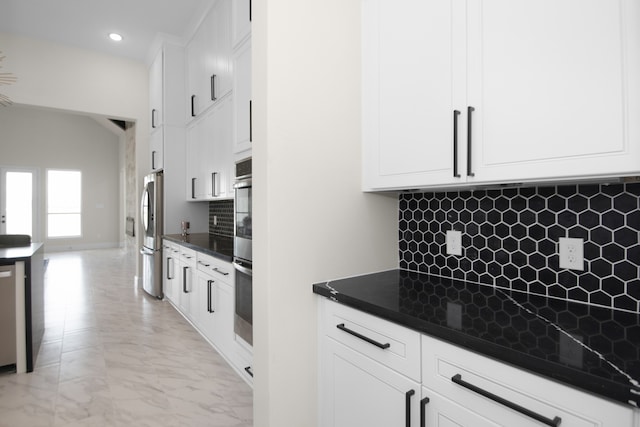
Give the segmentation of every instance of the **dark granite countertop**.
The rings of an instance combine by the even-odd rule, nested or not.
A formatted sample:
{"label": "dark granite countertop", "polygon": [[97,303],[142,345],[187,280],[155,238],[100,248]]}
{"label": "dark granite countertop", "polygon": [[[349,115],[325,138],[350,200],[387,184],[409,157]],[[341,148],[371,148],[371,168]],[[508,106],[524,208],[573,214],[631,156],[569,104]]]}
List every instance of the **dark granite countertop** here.
{"label": "dark granite countertop", "polygon": [[229,237],[204,233],[195,233],[184,236],[177,234],[164,235],[163,238],[222,260],[228,262],[233,262],[233,238]]}
{"label": "dark granite countertop", "polygon": [[33,256],[43,245],[43,243],[31,243],[30,245],[22,246],[10,247],[6,247],[0,248],[0,258],[4,263],[27,259]]}
{"label": "dark granite countertop", "polygon": [[314,293],[496,359],[503,361],[595,394],[633,406],[640,406],[640,314],[602,308],[521,293],[403,270],[392,270],[312,285]]}

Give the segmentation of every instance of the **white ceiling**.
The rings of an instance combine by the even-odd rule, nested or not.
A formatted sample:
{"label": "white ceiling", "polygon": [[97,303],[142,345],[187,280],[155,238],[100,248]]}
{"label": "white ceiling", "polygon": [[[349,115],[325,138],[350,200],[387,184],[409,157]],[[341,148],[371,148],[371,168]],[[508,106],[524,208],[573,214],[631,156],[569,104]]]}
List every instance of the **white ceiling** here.
{"label": "white ceiling", "polygon": [[[213,0],[0,0],[0,32],[17,34],[30,37],[45,39],[60,43],[99,51],[142,61],[146,60],[151,46],[159,33],[168,34],[180,38],[188,35],[188,31],[197,22]],[[125,39],[119,43],[112,42],[107,36],[110,32],[120,33]]]}

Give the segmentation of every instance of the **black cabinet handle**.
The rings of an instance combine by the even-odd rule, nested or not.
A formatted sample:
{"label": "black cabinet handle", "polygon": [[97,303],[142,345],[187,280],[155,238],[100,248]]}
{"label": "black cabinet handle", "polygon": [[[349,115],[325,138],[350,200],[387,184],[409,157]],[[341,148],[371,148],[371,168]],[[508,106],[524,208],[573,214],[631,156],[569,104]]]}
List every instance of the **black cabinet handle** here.
{"label": "black cabinet handle", "polygon": [[207,310],[210,314],[215,312],[212,307],[212,303],[211,299],[212,295],[212,284],[215,282],[212,280],[208,280],[207,283]]}
{"label": "black cabinet handle", "polygon": [[253,373],[251,368],[252,367],[248,366],[244,368],[245,371],[252,377],[253,377]]}
{"label": "black cabinet handle", "polygon": [[337,328],[354,336],[365,341],[378,347],[382,349],[386,349],[390,347],[390,343],[387,343],[383,344],[376,341],[372,339],[358,333],[352,330],[347,328],[343,322],[342,324],[340,324],[336,325]]}
{"label": "black cabinet handle", "polygon": [[156,169],[155,162],[155,158],[156,152],[154,149],[152,152],[152,169]]}
{"label": "black cabinet handle", "polygon": [[416,392],[412,389],[405,393],[405,405],[406,413],[405,417],[406,421],[406,427],[411,427],[411,398],[415,393]]}
{"label": "black cabinet handle", "polygon": [[167,257],[166,274],[166,278],[167,280],[171,280],[173,278],[169,276],[170,267],[170,262],[172,259],[171,257]]}
{"label": "black cabinet handle", "polygon": [[156,109],[152,109],[151,115],[152,123],[152,128],[156,129],[155,121],[155,117]]}
{"label": "black cabinet handle", "polygon": [[472,177],[475,175],[472,170],[472,112],[475,111],[475,108],[471,106],[468,106],[467,111],[467,144],[468,148],[467,155],[467,175]]}
{"label": "black cabinet handle", "polygon": [[189,293],[189,291],[187,291],[187,271],[189,267],[183,267],[183,293]]}
{"label": "black cabinet handle", "polygon": [[420,427],[426,427],[426,406],[430,401],[430,400],[427,396],[420,401]]}
{"label": "black cabinet handle", "polygon": [[195,99],[196,95],[191,95],[191,116],[194,117],[196,116],[195,111]]}
{"label": "black cabinet handle", "polygon": [[458,117],[461,113],[457,110],[454,110],[453,113],[453,177],[458,178],[461,176],[458,172]]}
{"label": "black cabinet handle", "polygon": [[211,95],[211,99],[212,101],[216,101],[217,99],[215,93],[215,84],[216,76],[217,75],[213,74],[210,79]]}
{"label": "black cabinet handle", "polygon": [[249,0],[249,20],[251,23],[252,19],[252,0]]}
{"label": "black cabinet handle", "polygon": [[191,198],[194,199],[196,198],[195,193],[195,184],[196,178],[192,178],[191,183]]}
{"label": "black cabinet handle", "polygon": [[249,127],[249,142],[252,142],[252,100],[249,100],[249,122],[250,120]]}
{"label": "black cabinet handle", "polygon": [[512,402],[472,384],[462,380],[461,374],[456,374],[450,379],[455,383],[483,396],[507,407],[536,420],[546,425],[553,427],[559,426],[561,422],[561,418],[556,416],[552,419],[548,418]]}
{"label": "black cabinet handle", "polygon": [[220,270],[216,267],[214,267],[213,270],[214,271],[224,276],[230,275],[228,274],[230,273],[226,272]]}
{"label": "black cabinet handle", "polygon": [[218,197],[219,193],[218,195],[216,191],[217,177],[217,172],[213,172],[211,175],[212,193],[212,197]]}

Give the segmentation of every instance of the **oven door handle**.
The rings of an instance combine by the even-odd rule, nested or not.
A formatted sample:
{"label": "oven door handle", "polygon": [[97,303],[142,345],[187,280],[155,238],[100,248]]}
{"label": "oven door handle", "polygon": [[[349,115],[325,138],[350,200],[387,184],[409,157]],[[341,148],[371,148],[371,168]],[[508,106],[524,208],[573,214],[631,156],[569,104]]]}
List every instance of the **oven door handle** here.
{"label": "oven door handle", "polygon": [[250,187],[252,186],[252,180],[250,179],[242,179],[244,180],[239,180],[234,183],[234,189],[238,189]]}
{"label": "oven door handle", "polygon": [[247,275],[252,276],[252,269],[245,267],[235,262],[233,262],[233,265],[236,270]]}

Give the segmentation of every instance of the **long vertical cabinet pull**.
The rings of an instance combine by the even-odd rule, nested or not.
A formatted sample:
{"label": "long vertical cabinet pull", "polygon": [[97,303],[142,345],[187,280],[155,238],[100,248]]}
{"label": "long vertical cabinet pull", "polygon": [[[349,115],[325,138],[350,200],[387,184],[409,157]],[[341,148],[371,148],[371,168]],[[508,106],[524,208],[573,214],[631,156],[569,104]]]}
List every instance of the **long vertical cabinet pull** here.
{"label": "long vertical cabinet pull", "polygon": [[167,260],[167,264],[166,271],[167,269],[166,275],[166,279],[169,280],[173,279],[173,277],[170,277],[170,266],[173,259],[170,257],[168,257]]}
{"label": "long vertical cabinet pull", "polygon": [[459,111],[454,109],[453,114],[453,178],[460,178],[460,174],[458,172],[458,116],[462,113]]}
{"label": "long vertical cabinet pull", "polygon": [[467,111],[467,171],[467,176],[473,177],[474,175],[472,168],[472,114],[475,110],[475,108],[471,106],[468,106]]}
{"label": "long vertical cabinet pull", "polygon": [[427,396],[420,401],[420,427],[426,427],[426,406],[429,402],[430,400]]}
{"label": "long vertical cabinet pull", "polygon": [[184,267],[183,268],[183,293],[189,293],[189,291],[187,291],[187,271],[189,268],[190,267],[186,266]]}
{"label": "long vertical cabinet pull", "polygon": [[195,111],[195,99],[196,95],[191,95],[191,116],[194,117],[196,116]]}
{"label": "long vertical cabinet pull", "polygon": [[211,175],[212,193],[211,191],[212,197],[218,197],[219,194],[216,192],[217,176],[218,173],[217,172],[213,172]]}
{"label": "long vertical cabinet pull", "polygon": [[252,0],[249,0],[249,20],[251,23],[252,19]]}
{"label": "long vertical cabinet pull", "polygon": [[196,198],[195,193],[195,184],[196,178],[192,178],[191,183],[191,198],[194,199]]}
{"label": "long vertical cabinet pull", "polygon": [[405,419],[406,417],[406,427],[411,427],[411,399],[414,394],[415,394],[415,390],[411,389],[405,393],[406,414]]}
{"label": "long vertical cabinet pull", "polygon": [[216,76],[217,75],[213,74],[210,79],[211,93],[211,99],[212,101],[216,101],[217,100],[216,96],[215,85]]}
{"label": "long vertical cabinet pull", "polygon": [[151,116],[151,125],[154,130],[156,128],[155,121],[155,117],[156,109],[152,109]]}
{"label": "long vertical cabinet pull", "polygon": [[158,151],[153,150],[152,153],[152,159],[150,160],[152,160],[151,164],[152,162],[152,169],[156,169],[155,162],[155,156],[157,152]]}
{"label": "long vertical cabinet pull", "polygon": [[252,142],[252,100],[249,100],[249,142]]}
{"label": "long vertical cabinet pull", "polygon": [[207,311],[210,313],[214,313],[212,301],[212,284],[215,282],[212,280],[208,280],[207,283]]}

